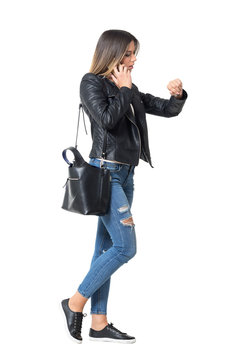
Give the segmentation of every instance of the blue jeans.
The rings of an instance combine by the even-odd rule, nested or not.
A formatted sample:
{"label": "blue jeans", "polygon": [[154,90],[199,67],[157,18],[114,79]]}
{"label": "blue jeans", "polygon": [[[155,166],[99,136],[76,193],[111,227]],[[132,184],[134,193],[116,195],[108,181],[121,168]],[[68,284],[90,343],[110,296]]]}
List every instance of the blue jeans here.
{"label": "blue jeans", "polygon": [[[135,226],[132,220],[131,207],[133,199],[134,184],[133,179],[135,166],[115,163],[111,162],[104,162],[104,166],[110,170],[111,174],[111,198],[108,212],[103,216],[98,216],[98,222],[95,247],[90,269],[82,282],[79,286],[78,290],[81,295],[87,298],[91,298],[91,314],[107,314],[107,304],[109,292],[111,275],[121,266],[129,261],[136,253],[136,243]],[[91,158],[89,162],[92,166],[100,167],[100,160],[96,158]]]}

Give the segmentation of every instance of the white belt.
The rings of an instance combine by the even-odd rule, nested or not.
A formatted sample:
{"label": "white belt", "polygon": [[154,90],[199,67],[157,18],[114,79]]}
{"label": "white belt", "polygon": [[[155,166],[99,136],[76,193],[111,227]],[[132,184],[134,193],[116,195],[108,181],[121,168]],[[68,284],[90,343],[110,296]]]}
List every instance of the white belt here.
{"label": "white belt", "polygon": [[101,160],[105,162],[110,162],[122,164],[129,165],[131,164],[119,162],[115,160],[110,160],[99,158],[96,159]]}

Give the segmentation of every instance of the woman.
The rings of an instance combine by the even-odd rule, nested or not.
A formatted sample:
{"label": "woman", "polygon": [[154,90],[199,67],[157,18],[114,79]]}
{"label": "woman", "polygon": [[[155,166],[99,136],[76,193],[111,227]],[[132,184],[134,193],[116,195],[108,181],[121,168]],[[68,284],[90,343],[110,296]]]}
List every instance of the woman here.
{"label": "woman", "polygon": [[92,148],[89,156],[91,165],[99,167],[102,165],[111,170],[111,200],[109,210],[105,216],[99,216],[95,248],[90,269],[75,293],[71,298],[62,301],[62,305],[66,318],[70,334],[77,342],[82,342],[81,331],[84,305],[91,297],[91,306],[92,322],[89,334],[91,340],[97,340],[130,343],[135,342],[135,338],[119,330],[107,321],[107,305],[111,275],[120,267],[134,257],[136,253],[136,241],[135,226],[131,210],[134,185],[133,180],[135,168],[141,159],[147,162],[152,166],[148,140],[146,113],[167,117],[177,116],[181,111],[187,97],[187,93],[182,87],[181,79],[171,80],[167,86],[171,95],[170,99],[164,99],[140,92],[136,85],[132,83],[131,74],[139,47],[139,42],[133,35],[128,32],[120,30],[108,30],[101,35],[97,44],[89,72],[83,76],[80,86],[80,96],[83,107],[91,122]]}

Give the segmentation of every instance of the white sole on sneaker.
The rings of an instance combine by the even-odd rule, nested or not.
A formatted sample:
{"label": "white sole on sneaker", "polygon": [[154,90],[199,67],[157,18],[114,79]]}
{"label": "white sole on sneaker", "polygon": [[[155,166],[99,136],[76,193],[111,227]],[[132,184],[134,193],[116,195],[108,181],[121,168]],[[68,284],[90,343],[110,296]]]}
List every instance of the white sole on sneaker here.
{"label": "white sole on sneaker", "polygon": [[65,331],[66,331],[69,338],[74,342],[80,344],[82,344],[82,340],[79,340],[75,338],[72,336],[71,335],[68,328],[67,323],[66,317],[61,303],[60,304],[59,308],[63,317],[64,321]]}
{"label": "white sole on sneaker", "polygon": [[124,343],[128,344],[135,343],[136,341],[136,339],[123,340],[119,339],[107,338],[100,338],[90,337],[89,335],[89,339],[90,341],[94,341],[101,342],[99,341],[107,342]]}

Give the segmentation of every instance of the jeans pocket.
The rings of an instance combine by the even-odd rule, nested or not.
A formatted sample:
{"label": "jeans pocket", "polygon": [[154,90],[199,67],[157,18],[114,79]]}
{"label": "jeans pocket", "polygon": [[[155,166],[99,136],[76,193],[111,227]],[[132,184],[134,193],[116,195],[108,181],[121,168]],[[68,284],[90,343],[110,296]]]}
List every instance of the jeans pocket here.
{"label": "jeans pocket", "polygon": [[103,166],[108,169],[111,171],[109,172],[119,172],[121,170],[122,166],[122,164],[112,163],[106,162],[105,161]]}

